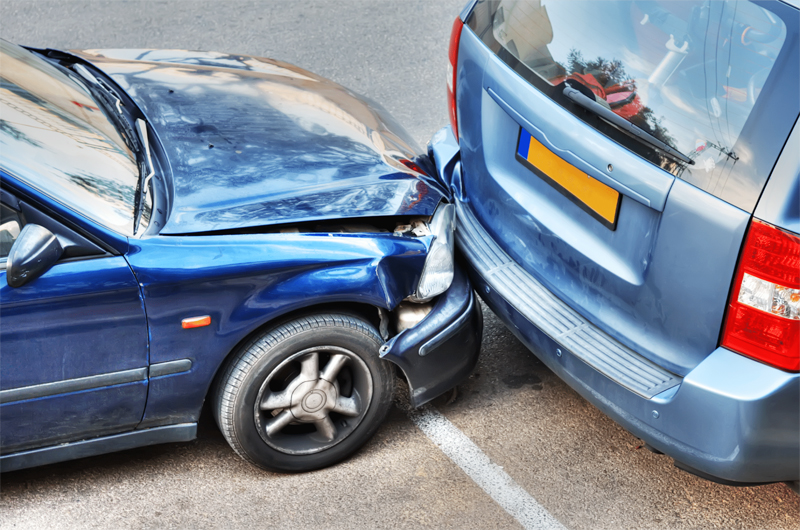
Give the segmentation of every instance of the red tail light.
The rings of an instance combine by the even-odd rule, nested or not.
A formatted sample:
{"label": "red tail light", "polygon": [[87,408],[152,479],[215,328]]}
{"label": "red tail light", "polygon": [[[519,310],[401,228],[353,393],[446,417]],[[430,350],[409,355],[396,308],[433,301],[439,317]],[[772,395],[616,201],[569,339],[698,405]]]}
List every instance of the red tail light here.
{"label": "red tail light", "polygon": [[784,370],[795,372],[800,371],[800,237],[754,219],[748,231],[743,252],[739,262],[724,325],[722,345],[739,353]]}
{"label": "red tail light", "polygon": [[456,81],[458,58],[458,50],[460,37],[463,27],[463,22],[457,17],[454,22],[452,28],[449,46],[449,61],[447,71],[447,96],[450,122],[457,142],[459,138],[458,129],[458,122],[456,104]]}

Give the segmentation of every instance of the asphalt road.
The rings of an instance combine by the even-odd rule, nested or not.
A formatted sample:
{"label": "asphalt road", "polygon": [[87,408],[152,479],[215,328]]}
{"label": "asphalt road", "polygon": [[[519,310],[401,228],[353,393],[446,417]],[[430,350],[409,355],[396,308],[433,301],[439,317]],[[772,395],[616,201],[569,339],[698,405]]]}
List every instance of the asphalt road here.
{"label": "asphalt road", "polygon": [[[415,425],[399,400],[384,426],[359,455],[333,468],[297,476],[264,473],[240,461],[228,447],[210,417],[203,418],[198,441],[152,447],[0,475],[0,528],[219,528],[242,527],[299,528],[513,528],[521,525]],[[800,528],[800,498],[782,484],[736,489],[704,481],[674,468],[669,458],[648,452],[637,440],[580,397],[539,362],[487,311],[482,361],[453,401],[439,398],[434,407],[477,446],[478,450],[560,523],[572,529],[619,528]],[[432,2],[405,1],[269,2],[122,1],[114,2],[3,0],[0,4],[0,37],[27,45],[58,48],[156,47],[223,51],[279,58],[320,74],[384,104],[421,145],[447,121],[445,102],[445,67],[450,26],[464,0]]]}

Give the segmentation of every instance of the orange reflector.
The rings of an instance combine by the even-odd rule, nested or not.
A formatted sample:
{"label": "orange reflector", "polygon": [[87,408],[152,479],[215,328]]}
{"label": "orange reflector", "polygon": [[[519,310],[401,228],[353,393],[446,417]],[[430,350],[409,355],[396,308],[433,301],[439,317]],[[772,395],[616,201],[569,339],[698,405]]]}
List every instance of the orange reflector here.
{"label": "orange reflector", "polygon": [[188,318],[182,320],[182,328],[187,329],[207,326],[211,324],[211,317],[208,315],[203,316]]}

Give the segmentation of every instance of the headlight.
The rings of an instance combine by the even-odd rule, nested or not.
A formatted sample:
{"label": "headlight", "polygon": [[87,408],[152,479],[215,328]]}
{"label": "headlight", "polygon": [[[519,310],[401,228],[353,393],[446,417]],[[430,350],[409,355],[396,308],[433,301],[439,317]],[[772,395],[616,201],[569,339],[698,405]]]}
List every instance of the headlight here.
{"label": "headlight", "polygon": [[411,300],[417,302],[425,302],[447,290],[451,284],[454,276],[454,245],[455,207],[451,204],[440,205],[435,213],[429,226],[431,233],[435,237],[427,257],[425,263],[417,289]]}

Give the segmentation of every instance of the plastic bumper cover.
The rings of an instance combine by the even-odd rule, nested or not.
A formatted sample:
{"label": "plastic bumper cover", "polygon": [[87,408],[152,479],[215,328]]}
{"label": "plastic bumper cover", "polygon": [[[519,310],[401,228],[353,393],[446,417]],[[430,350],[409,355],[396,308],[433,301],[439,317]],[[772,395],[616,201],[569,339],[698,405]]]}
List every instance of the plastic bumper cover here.
{"label": "plastic bumper cover", "polygon": [[412,406],[418,407],[454,387],[469,375],[477,362],[482,336],[482,314],[466,273],[457,265],[452,284],[448,290],[439,297],[430,313],[415,326],[400,333],[388,341],[380,350],[380,357],[392,362],[402,370],[410,386]]}
{"label": "plastic bumper cover", "polygon": [[[546,325],[534,325],[541,314],[556,316],[558,309],[550,292],[524,297],[524,305],[520,303],[501,282],[503,277],[486,268],[481,251],[503,252],[498,245],[476,225],[463,222],[464,205],[459,205],[458,248],[465,256],[475,288],[490,307],[504,322],[545,364],[585,398],[629,431],[655,448],[675,459],[678,466],[711,479],[736,483],[758,483],[799,480],[800,474],[800,375],[783,372],[721,348],[717,349],[682,379],[677,377],[670,388],[653,395],[646,395],[633,385],[629,367],[621,367],[619,373],[601,372],[602,367],[591,354],[566,339],[575,333],[552,337]],[[609,347],[602,347],[604,354],[624,358]],[[500,268],[508,269],[519,265],[504,262]],[[585,334],[590,322],[581,323],[581,332]]]}

